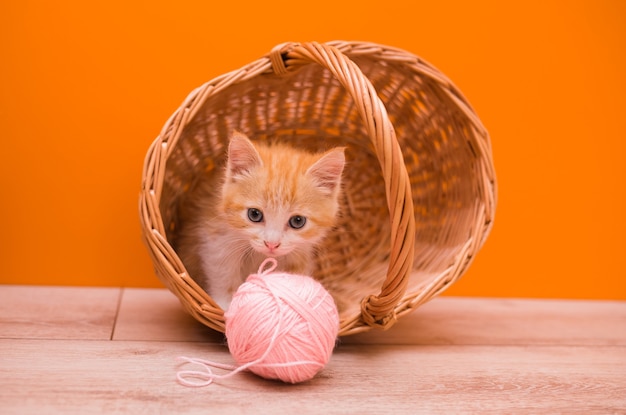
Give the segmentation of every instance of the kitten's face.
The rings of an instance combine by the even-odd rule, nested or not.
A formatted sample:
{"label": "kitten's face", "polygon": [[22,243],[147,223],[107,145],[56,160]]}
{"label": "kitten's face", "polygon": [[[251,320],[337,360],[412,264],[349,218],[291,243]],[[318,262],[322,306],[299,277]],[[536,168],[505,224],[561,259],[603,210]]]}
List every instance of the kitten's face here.
{"label": "kitten's face", "polygon": [[247,240],[254,250],[266,256],[279,257],[300,249],[309,249],[320,241],[333,224],[337,214],[341,175],[345,162],[343,149],[335,149],[321,155],[314,155],[286,146],[273,146],[255,145],[242,134],[236,133],[230,141],[225,181],[223,187],[221,208],[229,226],[236,230],[240,237]]}

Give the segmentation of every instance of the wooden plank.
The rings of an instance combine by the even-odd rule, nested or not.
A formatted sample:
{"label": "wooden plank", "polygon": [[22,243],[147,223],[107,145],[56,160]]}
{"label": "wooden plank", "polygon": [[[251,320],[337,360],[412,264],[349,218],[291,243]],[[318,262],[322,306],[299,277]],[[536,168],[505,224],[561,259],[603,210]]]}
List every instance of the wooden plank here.
{"label": "wooden plank", "polygon": [[[342,338],[341,343],[356,344],[503,344],[626,345],[626,302],[606,301],[461,298],[455,297],[438,297],[409,314],[401,317],[396,325],[387,331],[374,330],[361,334]],[[122,300],[114,337],[117,340],[209,341],[222,342],[222,335],[206,328],[198,323],[183,310],[177,298],[166,289],[125,289]]]}
{"label": "wooden plank", "polygon": [[114,340],[181,341],[198,341],[223,343],[224,339],[222,334],[209,329],[197,321],[184,311],[177,297],[169,291],[164,289],[147,289],[125,288],[123,293],[113,338]]}
{"label": "wooden plank", "polygon": [[28,286],[0,285],[0,338],[63,339],[110,339],[116,315],[120,293],[120,288],[55,287],[49,286]]}
{"label": "wooden plank", "polygon": [[[626,302],[603,301],[495,299],[438,297],[408,315],[402,316],[396,326],[384,332],[374,330],[367,333],[342,338],[342,343],[379,344],[517,344],[626,345],[626,337],[622,332],[626,324]],[[120,289],[110,288],[46,287],[0,285],[0,338],[65,338],[102,339],[110,337]],[[175,296],[165,289],[124,289],[114,338],[124,340],[222,341],[221,335],[199,324],[183,311]]]}
{"label": "wooden plank", "polygon": [[600,301],[478,298],[440,297],[434,299],[407,315],[400,317],[397,324],[387,331],[374,330],[366,333],[345,337],[341,341],[348,344],[444,344],[471,345],[626,345],[626,301]]}
{"label": "wooden plank", "polygon": [[626,346],[409,346],[397,345],[385,346],[345,345],[336,350],[328,367],[310,382],[297,385],[287,385],[258,378],[250,374],[243,374],[217,382],[205,388],[189,388],[176,383],[176,356],[186,355],[224,362],[231,362],[226,348],[211,343],[91,341],[70,341],[8,340],[0,340],[0,412],[4,414],[78,414],[123,413],[142,414],[165,413],[189,414],[212,413],[290,413],[359,414],[470,413],[492,414],[537,413],[624,413],[626,409]]}

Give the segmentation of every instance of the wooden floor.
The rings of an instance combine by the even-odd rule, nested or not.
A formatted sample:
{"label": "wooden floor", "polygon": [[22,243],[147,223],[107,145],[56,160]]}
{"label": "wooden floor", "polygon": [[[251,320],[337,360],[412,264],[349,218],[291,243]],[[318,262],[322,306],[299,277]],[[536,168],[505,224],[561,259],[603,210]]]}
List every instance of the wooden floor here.
{"label": "wooden floor", "polygon": [[327,367],[313,381],[291,386],[243,373],[202,388],[189,388],[176,382],[180,354],[232,364],[222,336],[208,330],[185,314],[174,295],[163,289],[142,289],[0,286],[0,414],[79,414],[100,413],[155,414],[350,414],[376,414],[465,413],[488,414],[535,413],[626,414],[626,302],[560,301],[439,297],[402,319],[389,332],[371,332],[342,339]]}

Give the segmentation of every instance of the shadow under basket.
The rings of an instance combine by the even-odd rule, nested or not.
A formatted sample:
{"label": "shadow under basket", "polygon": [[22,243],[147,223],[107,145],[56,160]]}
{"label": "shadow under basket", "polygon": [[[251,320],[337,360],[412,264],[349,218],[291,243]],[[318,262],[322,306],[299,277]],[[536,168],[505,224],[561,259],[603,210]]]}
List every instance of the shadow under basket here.
{"label": "shadow under basket", "polygon": [[460,91],[439,71],[415,55],[395,48],[369,43],[336,41],[325,43],[287,43],[276,46],[270,53],[238,70],[220,76],[195,89],[169,119],[147,153],[143,173],[140,207],[141,231],[159,278],[180,300],[186,310],[204,325],[224,333],[224,313],[209,295],[192,280],[178,256],[176,248],[177,231],[185,219],[182,207],[201,177],[222,172],[229,138],[235,129],[255,140],[279,140],[318,152],[338,145],[346,146],[347,165],[344,171],[341,210],[337,225],[321,245],[315,260],[315,276],[332,294],[340,310],[340,335],[354,334],[375,327],[390,328],[397,319],[443,291],[466,271],[492,227],[496,197],[496,183],[488,134]]}

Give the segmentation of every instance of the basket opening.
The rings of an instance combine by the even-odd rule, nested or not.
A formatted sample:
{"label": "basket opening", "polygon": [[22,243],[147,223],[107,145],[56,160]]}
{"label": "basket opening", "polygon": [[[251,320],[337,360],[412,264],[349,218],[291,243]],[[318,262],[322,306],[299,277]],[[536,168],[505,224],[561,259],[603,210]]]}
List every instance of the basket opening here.
{"label": "basket opening", "polygon": [[[202,176],[219,174],[223,166],[228,138],[235,128],[256,140],[283,140],[316,152],[339,145],[347,146],[347,166],[345,170],[341,213],[337,226],[320,248],[314,276],[323,283],[335,298],[343,316],[359,313],[361,299],[370,294],[377,294],[385,277],[389,257],[390,227],[383,180],[375,152],[352,99],[330,72],[312,63],[286,75],[263,74],[230,86],[209,97],[178,137],[166,164],[160,208],[169,241],[175,250],[177,230],[185,219],[181,207]],[[481,194],[480,167],[467,138],[475,133],[470,121],[433,80],[418,74],[410,67],[359,55],[353,59],[373,84],[385,105],[401,146],[411,182],[416,222],[415,268],[407,291],[417,292],[456,262],[473,228]]]}

